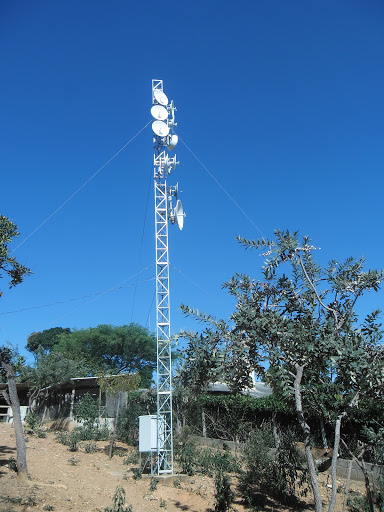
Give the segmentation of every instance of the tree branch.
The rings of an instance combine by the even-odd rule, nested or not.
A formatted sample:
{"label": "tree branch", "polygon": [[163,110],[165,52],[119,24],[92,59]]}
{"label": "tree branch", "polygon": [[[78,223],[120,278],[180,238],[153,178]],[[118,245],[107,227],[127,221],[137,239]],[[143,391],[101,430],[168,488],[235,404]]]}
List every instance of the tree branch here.
{"label": "tree branch", "polygon": [[317,290],[309,276],[307,272],[301,256],[302,255],[298,254],[299,262],[309,284],[313,290],[316,296],[318,301],[321,305],[324,308],[328,311],[333,313],[334,319],[335,317],[336,328],[338,329],[340,328],[342,324],[339,326],[337,313],[334,309],[329,307],[325,304],[324,304],[319,295]]}
{"label": "tree branch", "polygon": [[9,406],[11,406],[11,402],[10,401],[9,396],[6,390],[2,390],[1,392],[0,390],[0,393],[4,398],[8,405]]}

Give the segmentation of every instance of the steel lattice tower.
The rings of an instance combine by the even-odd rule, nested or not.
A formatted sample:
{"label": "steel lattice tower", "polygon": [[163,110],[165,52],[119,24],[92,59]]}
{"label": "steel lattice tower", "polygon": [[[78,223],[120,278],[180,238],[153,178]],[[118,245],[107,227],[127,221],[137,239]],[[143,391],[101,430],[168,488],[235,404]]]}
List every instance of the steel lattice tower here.
{"label": "steel lattice tower", "polygon": [[[169,269],[168,222],[177,223],[181,230],[184,216],[180,201],[178,201],[175,210],[172,205],[172,197],[177,195],[177,187],[167,189],[167,176],[176,166],[176,156],[169,157],[167,150],[171,151],[177,143],[177,135],[169,136],[169,129],[175,127],[173,102],[168,107],[168,101],[163,92],[163,80],[152,80],[152,116],[155,112],[159,112],[159,121],[155,121],[153,125],[154,137],[154,181],[155,206],[156,258],[157,356],[157,474],[173,473],[172,401],[172,375],[170,317]],[[165,120],[163,111],[168,112]],[[170,113],[172,119],[167,119]],[[153,111],[156,106],[157,110]]]}

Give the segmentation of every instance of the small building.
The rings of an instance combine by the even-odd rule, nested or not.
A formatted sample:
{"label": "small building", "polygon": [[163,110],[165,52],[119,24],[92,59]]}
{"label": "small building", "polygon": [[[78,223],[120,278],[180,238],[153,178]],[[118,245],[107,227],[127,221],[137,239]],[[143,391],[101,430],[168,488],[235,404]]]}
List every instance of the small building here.
{"label": "small building", "polygon": [[90,395],[98,402],[99,408],[99,418],[111,425],[116,415],[117,406],[124,407],[127,401],[128,392],[120,392],[113,395],[103,392],[98,382],[98,377],[84,377],[80,378],[72,378],[55,387],[50,387],[43,390],[43,394],[34,405],[43,422],[56,422],[60,423],[62,427],[72,427],[78,424],[74,418],[74,405],[86,395]]}
{"label": "small building", "polygon": [[[273,394],[273,389],[266,384],[262,382],[253,381],[252,387],[246,389],[241,392],[241,394],[253,397],[254,398],[262,398]],[[216,382],[208,385],[208,393],[211,394],[221,395],[226,394],[230,394],[231,391],[227,384],[220,382]]]}
{"label": "small building", "polygon": [[[98,377],[86,377],[82,378],[71,378],[57,386],[52,386],[42,389],[37,398],[33,399],[30,392],[31,386],[27,383],[17,383],[17,391],[20,403],[22,416],[23,421],[31,405],[39,416],[42,422],[54,422],[58,427],[67,428],[71,428],[78,425],[74,418],[74,406],[84,395],[88,394],[98,401],[99,407],[99,417],[111,425],[115,417],[117,404],[119,403],[119,407],[124,407],[127,401],[127,392],[120,392],[115,395],[110,395],[102,391],[98,383]],[[2,390],[7,390],[8,387],[6,383],[0,383],[0,421],[12,422],[12,412],[1,393]]]}

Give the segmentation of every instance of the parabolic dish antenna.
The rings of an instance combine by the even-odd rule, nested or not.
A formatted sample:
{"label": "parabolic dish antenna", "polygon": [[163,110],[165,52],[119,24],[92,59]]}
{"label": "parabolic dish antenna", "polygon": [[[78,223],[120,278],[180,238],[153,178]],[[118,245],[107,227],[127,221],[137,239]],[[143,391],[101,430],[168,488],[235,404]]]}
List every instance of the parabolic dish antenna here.
{"label": "parabolic dish antenna", "polygon": [[185,214],[183,209],[182,204],[180,200],[177,200],[177,201],[174,213],[175,219],[180,230],[184,229],[183,228]]}
{"label": "parabolic dish antenna", "polygon": [[164,137],[168,135],[169,133],[169,128],[165,122],[157,120],[159,121],[153,121],[152,126],[153,132],[157,135],[161,137]]}
{"label": "parabolic dish antenna", "polygon": [[168,105],[168,99],[164,92],[157,89],[153,92],[155,100],[161,105],[166,106]]}
{"label": "parabolic dish antenna", "polygon": [[173,151],[175,148],[178,142],[178,136],[175,134],[174,134],[169,137],[167,146],[168,150]]}
{"label": "parabolic dish antenna", "polygon": [[160,105],[154,105],[151,109],[151,113],[154,118],[162,121],[167,119],[168,117],[168,112],[166,108]]}

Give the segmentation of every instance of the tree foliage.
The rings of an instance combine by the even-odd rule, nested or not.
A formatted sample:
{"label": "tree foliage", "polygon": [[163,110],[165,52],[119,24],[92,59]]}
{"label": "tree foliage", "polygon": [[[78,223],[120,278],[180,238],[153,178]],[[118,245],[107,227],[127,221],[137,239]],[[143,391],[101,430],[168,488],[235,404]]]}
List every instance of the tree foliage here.
{"label": "tree foliage", "polygon": [[[9,286],[12,287],[22,282],[25,276],[31,274],[31,271],[28,267],[21,265],[11,253],[8,246],[12,241],[12,239],[19,236],[18,228],[11,220],[0,214],[0,278],[6,277],[9,281]],[[2,293],[0,289],[0,298]]]}
{"label": "tree foliage", "polygon": [[87,370],[83,362],[78,359],[69,359],[61,354],[56,352],[52,352],[48,354],[41,352],[37,358],[35,365],[33,367],[25,366],[21,369],[20,381],[29,383],[30,389],[30,404],[39,399],[42,394],[46,396],[51,392],[58,388],[59,385],[71,378],[78,377],[83,377],[87,376]]}
{"label": "tree foliage", "polygon": [[[1,361],[9,365],[11,365],[16,376],[19,376],[22,372],[25,365],[26,361],[25,357],[20,355],[17,350],[10,346],[0,346],[0,357]],[[7,373],[0,363],[0,382],[5,382],[7,377]]]}
{"label": "tree foliage", "polygon": [[[323,268],[315,262],[313,255],[315,248],[307,236],[300,240],[297,233],[276,231],[275,239],[254,241],[238,240],[247,248],[262,251],[265,258],[261,280],[255,280],[246,275],[236,273],[224,286],[236,300],[236,309],[228,322],[200,314],[189,307],[183,306],[185,314],[194,316],[207,327],[203,333],[181,333],[189,342],[189,361],[180,374],[186,383],[191,375],[192,385],[199,385],[203,375],[200,369],[199,347],[204,346],[208,359],[204,360],[205,369],[212,363],[213,373],[206,372],[207,378],[214,378],[219,372],[231,387],[243,386],[252,368],[270,383],[276,392],[287,400],[293,400],[303,437],[317,512],[323,509],[311,448],[311,430],[307,422],[307,412],[320,417],[333,426],[335,443],[332,464],[333,491],[329,511],[333,510],[336,496],[336,475],[335,471],[342,420],[348,415],[353,415],[360,401],[368,398],[382,401],[384,380],[383,351],[380,343],[382,334],[378,310],[374,311],[361,322],[355,310],[357,300],[370,291],[378,291],[384,277],[383,271],[364,270],[364,260],[349,258],[341,263],[333,260]],[[222,364],[218,364],[217,350],[223,353]],[[266,370],[266,360],[270,366]]]}
{"label": "tree foliage", "polygon": [[142,387],[150,386],[152,374],[156,364],[156,339],[147,329],[137,324],[132,323],[122,326],[102,325],[92,328],[77,330],[67,334],[61,334],[59,343],[55,346],[55,351],[69,358],[84,360],[89,375],[101,375],[139,372]]}
{"label": "tree foliage", "polygon": [[44,352],[49,353],[58,343],[60,339],[60,335],[65,334],[69,334],[72,330],[69,328],[55,327],[50,329],[39,332],[34,332],[28,337],[27,342],[26,349],[38,356],[39,351],[43,350]]}

